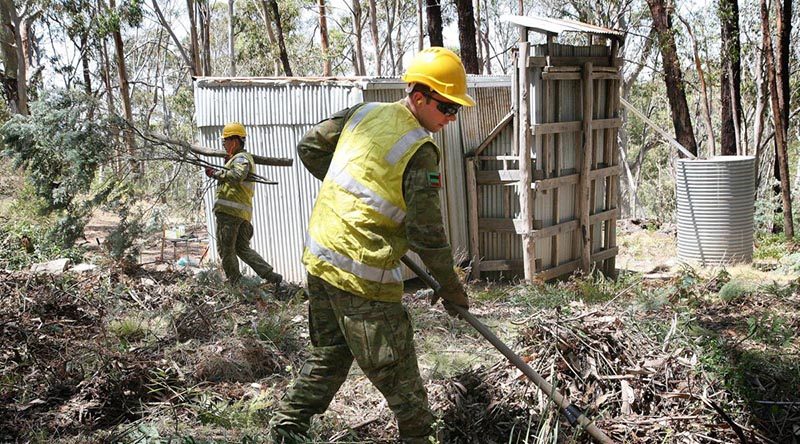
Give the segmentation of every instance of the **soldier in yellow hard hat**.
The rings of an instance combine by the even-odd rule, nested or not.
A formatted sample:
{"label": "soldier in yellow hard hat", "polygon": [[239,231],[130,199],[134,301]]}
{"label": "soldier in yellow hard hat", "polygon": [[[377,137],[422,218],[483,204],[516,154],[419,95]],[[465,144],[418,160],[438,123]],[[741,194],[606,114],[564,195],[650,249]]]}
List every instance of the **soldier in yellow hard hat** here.
{"label": "soldier in yellow hard hat", "polygon": [[439,195],[443,184],[438,166],[440,153],[431,136],[455,120],[461,107],[475,105],[467,90],[465,70],[458,56],[444,48],[430,48],[418,53],[405,74],[407,98],[394,103],[365,103],[339,112],[312,128],[297,145],[300,159],[311,173],[323,182],[310,219],[303,261],[307,268],[311,354],[271,421],[274,442],[304,442],[311,416],[324,412],[348,374],[352,361],[356,361],[370,381],[380,390],[397,419],[400,438],[405,443],[427,443],[434,417],[430,410],[413,343],[413,331],[408,312],[402,304],[403,280],[401,257],[410,249],[417,253],[443,287],[439,295],[446,301],[445,308],[455,315],[450,303],[469,308],[467,295],[454,270],[454,263],[442,220]]}
{"label": "soldier in yellow hard hat", "polygon": [[255,165],[252,155],[244,150],[246,135],[245,127],[241,123],[231,122],[224,126],[222,136],[223,144],[227,154],[227,161],[222,170],[206,167],[206,175],[219,181],[214,209],[216,221],[216,243],[223,269],[229,281],[234,284],[242,277],[237,257],[242,259],[249,266],[262,278],[271,283],[277,284],[282,281],[282,276],[274,272],[272,267],[254,250],[250,247],[250,241],[253,235],[252,216],[252,202],[255,190],[255,184],[250,175],[255,172]]}

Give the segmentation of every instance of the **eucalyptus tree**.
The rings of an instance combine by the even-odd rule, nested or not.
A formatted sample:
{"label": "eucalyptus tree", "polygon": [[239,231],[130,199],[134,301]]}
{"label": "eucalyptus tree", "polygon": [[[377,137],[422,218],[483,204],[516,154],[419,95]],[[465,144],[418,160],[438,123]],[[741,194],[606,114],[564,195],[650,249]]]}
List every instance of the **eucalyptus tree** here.
{"label": "eucalyptus tree", "polygon": [[28,69],[31,59],[31,47],[35,39],[33,35],[33,24],[43,13],[47,5],[45,1],[0,0],[0,54],[4,68],[0,78],[3,84],[3,92],[10,109],[13,113],[28,114]]}
{"label": "eucalyptus tree", "polygon": [[[781,93],[782,75],[788,75],[783,71],[782,52],[783,48],[780,42],[773,52],[772,34],[770,24],[770,16],[766,0],[760,0],[760,9],[762,32],[762,49],[765,55],[765,64],[770,95],[773,123],[775,134],[775,148],[776,154],[775,171],[780,184],[779,190],[782,199],[783,231],[788,241],[792,240],[794,236],[792,205],[788,163],[787,134],[788,122],[784,122],[784,116],[788,116],[788,96]],[[776,13],[777,19],[777,41],[781,42],[786,24],[782,22],[784,10],[777,1]],[[777,51],[778,57],[774,56]]]}
{"label": "eucalyptus tree", "polygon": [[476,74],[480,73],[479,63],[477,55],[475,19],[472,0],[454,0],[456,7],[458,19],[458,29],[460,49],[460,55],[467,73]]}
{"label": "eucalyptus tree", "polygon": [[319,10],[319,20],[320,40],[323,62],[322,76],[331,76],[331,65],[329,51],[329,38],[327,20],[327,16],[325,0],[318,0]]}
{"label": "eucalyptus tree", "polygon": [[737,155],[740,150],[742,112],[741,111],[741,49],[739,27],[739,11],[738,0],[719,0],[718,13],[721,24],[720,96],[721,106],[721,128],[720,147],[722,155]]}
{"label": "eucalyptus tree", "polygon": [[278,42],[279,52],[280,59],[282,63],[284,73],[287,77],[293,75],[285,42],[284,26],[284,22],[282,18],[280,9],[276,0],[267,0],[270,8],[270,13],[274,22],[276,31],[276,38]]}
{"label": "eucalyptus tree", "polygon": [[427,30],[428,33],[430,46],[444,46],[443,31],[443,25],[441,3],[442,0],[425,0],[426,4]]}
{"label": "eucalyptus tree", "polygon": [[[88,118],[95,115],[98,104],[95,99],[79,90],[62,90],[46,91],[40,99],[31,103],[30,115],[17,114],[0,126],[0,134],[4,147],[2,154],[10,159],[14,167],[26,171],[26,179],[32,186],[36,195],[44,204],[41,209],[45,215],[56,215],[59,223],[51,230],[51,239],[68,248],[81,236],[89,213],[95,204],[103,201],[107,195],[90,193],[91,187],[101,166],[108,162],[110,150],[107,118]],[[91,198],[86,199],[87,192]]]}
{"label": "eucalyptus tree", "polygon": [[663,65],[663,75],[677,141],[691,153],[697,155],[697,145],[686,95],[685,85],[673,28],[671,6],[667,0],[647,0],[653,20],[653,27],[656,32]]}
{"label": "eucalyptus tree", "polygon": [[122,4],[118,8],[115,0],[109,0],[107,6],[103,0],[98,0],[99,10],[101,17],[101,36],[110,35],[114,43],[115,53],[115,63],[119,84],[119,96],[123,107],[124,117],[127,122],[122,131],[128,157],[128,162],[132,170],[138,174],[141,172],[141,165],[136,161],[137,153],[137,145],[133,132],[130,127],[134,122],[133,110],[131,99],[130,87],[125,55],[125,46],[122,34],[123,26],[137,27],[142,24],[143,14],[141,4],[137,1]]}

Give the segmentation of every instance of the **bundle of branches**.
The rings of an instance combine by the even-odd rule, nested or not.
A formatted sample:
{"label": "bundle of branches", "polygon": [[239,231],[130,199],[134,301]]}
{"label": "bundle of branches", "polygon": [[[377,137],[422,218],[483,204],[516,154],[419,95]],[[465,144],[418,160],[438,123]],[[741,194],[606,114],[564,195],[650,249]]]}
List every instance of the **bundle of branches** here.
{"label": "bundle of branches", "polygon": [[[209,167],[219,168],[219,166],[210,162],[205,158],[221,158],[226,159],[228,155],[224,150],[217,150],[179,140],[170,138],[161,134],[149,133],[141,131],[131,126],[138,134],[143,139],[151,144],[166,148],[170,154],[160,160],[169,160],[175,162],[179,162],[204,168]],[[255,164],[260,165],[289,167],[293,165],[293,159],[268,157],[251,154]],[[257,183],[273,185],[278,183],[266,178],[251,171],[250,179]],[[147,160],[157,160],[152,157]]]}

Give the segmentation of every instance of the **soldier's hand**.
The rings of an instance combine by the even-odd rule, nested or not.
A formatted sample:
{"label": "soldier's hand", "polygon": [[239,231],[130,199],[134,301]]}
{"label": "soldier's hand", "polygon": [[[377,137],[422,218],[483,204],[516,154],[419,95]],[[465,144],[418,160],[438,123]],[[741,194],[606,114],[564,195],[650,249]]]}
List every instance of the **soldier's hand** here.
{"label": "soldier's hand", "polygon": [[452,316],[458,316],[458,312],[451,305],[456,305],[468,310],[469,308],[469,300],[463,286],[460,283],[456,286],[441,289],[438,293],[434,293],[431,298],[431,304],[434,305],[441,297],[443,300],[443,305],[447,312]]}
{"label": "soldier's hand", "polygon": [[205,169],[205,173],[207,177],[214,178],[216,178],[216,175],[218,170],[214,168],[210,167],[206,167]]}

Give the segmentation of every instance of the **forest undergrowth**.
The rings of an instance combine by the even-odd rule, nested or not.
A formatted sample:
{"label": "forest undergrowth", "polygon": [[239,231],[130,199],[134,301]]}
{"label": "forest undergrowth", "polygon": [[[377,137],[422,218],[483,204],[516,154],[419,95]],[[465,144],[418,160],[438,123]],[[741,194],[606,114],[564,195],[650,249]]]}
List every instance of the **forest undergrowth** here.
{"label": "forest undergrowth", "polygon": [[[55,275],[0,270],[0,442],[266,442],[270,415],[303,363],[308,342],[305,294],[299,286],[270,287],[251,280],[240,288],[231,288],[214,269],[200,272],[136,270],[101,267],[90,272]],[[794,442],[800,432],[800,344],[800,279],[761,283],[737,277],[725,270],[703,272],[684,266],[671,276],[649,279],[640,273],[622,273],[615,282],[598,276],[578,276],[561,282],[528,284],[472,282],[468,288],[473,301],[471,311],[617,442],[643,443],[682,442]],[[404,298],[414,322],[421,370],[435,415],[439,443],[591,442],[587,433],[569,427],[550,400],[465,322],[447,316],[441,308],[428,306],[423,294],[412,287]],[[313,421],[311,434],[315,442],[394,442],[396,426],[382,398],[355,365],[328,412]]]}

